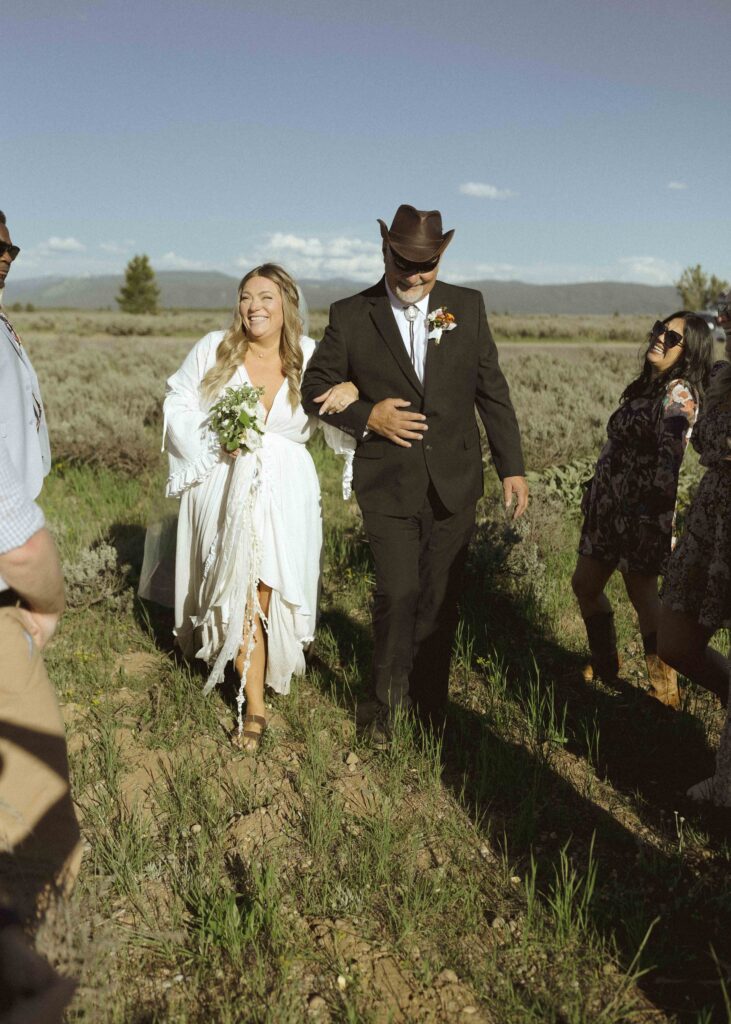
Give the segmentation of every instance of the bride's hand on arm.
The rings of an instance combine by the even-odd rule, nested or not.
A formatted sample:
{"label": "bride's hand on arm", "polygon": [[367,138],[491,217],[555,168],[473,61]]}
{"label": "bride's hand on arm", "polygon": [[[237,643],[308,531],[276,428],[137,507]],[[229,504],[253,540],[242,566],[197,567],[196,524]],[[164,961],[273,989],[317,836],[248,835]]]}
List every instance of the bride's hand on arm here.
{"label": "bride's hand on arm", "polygon": [[335,413],[344,411],[345,409],[359,398],[359,391],[352,382],[346,381],[335,385],[319,396],[314,399],[314,401],[321,404],[319,415]]}

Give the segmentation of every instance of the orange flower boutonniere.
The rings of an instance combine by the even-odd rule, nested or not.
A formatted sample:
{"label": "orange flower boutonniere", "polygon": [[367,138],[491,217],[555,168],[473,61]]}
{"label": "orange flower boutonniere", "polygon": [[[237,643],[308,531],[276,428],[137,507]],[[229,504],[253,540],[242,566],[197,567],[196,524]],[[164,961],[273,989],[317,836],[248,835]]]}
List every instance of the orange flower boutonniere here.
{"label": "orange flower boutonniere", "polygon": [[446,331],[450,331],[457,327],[457,323],[453,314],[449,312],[446,306],[437,309],[429,313],[427,317],[429,328],[428,339],[434,339],[436,346],[440,344],[442,334]]}

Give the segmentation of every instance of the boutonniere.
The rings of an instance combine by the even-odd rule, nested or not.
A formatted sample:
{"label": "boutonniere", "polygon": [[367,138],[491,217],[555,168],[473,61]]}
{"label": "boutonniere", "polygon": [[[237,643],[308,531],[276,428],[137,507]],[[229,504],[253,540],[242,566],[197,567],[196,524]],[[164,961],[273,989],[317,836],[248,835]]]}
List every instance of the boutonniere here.
{"label": "boutonniere", "polygon": [[427,321],[430,329],[428,335],[428,339],[434,339],[436,345],[439,345],[441,338],[443,332],[452,330],[458,326],[454,315],[448,311],[447,307],[443,306],[427,314]]}

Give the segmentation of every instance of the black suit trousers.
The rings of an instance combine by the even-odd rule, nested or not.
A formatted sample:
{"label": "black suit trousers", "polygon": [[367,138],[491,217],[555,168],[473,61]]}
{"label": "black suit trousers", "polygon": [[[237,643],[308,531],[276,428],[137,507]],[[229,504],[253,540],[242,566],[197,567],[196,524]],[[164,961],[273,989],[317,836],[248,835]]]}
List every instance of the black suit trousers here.
{"label": "black suit trousers", "polygon": [[439,721],[446,709],[450,660],[458,613],[457,606],[468,547],[474,529],[475,508],[473,504],[454,513],[447,511],[432,484],[418,513],[402,517],[368,511],[363,513],[364,524],[375,562],[376,583],[373,614],[374,647],[373,679],[377,700],[390,707],[413,706],[426,721]]}

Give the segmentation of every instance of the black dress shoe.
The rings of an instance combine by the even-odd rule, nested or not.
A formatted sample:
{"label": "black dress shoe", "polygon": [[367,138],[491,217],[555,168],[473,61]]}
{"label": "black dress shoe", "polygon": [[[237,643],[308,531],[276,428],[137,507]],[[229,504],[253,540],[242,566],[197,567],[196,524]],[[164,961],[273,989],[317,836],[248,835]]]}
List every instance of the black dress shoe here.
{"label": "black dress shoe", "polygon": [[447,716],[446,707],[441,707],[437,709],[428,709],[420,706],[417,711],[418,719],[420,725],[424,732],[439,737],[443,737],[446,727],[446,722]]}
{"label": "black dress shoe", "polygon": [[384,750],[390,747],[393,737],[393,726],[391,713],[387,707],[381,705],[378,709],[373,719],[364,727],[364,736],[371,747],[377,750]]}

